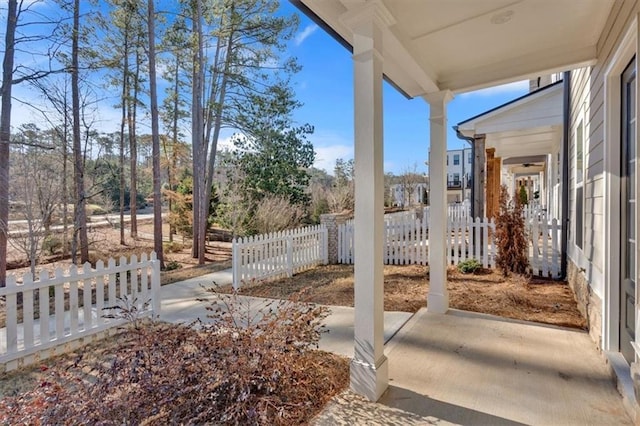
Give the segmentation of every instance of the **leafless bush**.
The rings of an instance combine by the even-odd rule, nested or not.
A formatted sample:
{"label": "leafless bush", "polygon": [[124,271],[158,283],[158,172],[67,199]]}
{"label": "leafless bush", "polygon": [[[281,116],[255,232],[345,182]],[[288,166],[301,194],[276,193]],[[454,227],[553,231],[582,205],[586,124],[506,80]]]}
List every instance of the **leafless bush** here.
{"label": "leafless bush", "polygon": [[299,302],[299,297],[254,312],[232,295],[219,295],[216,303],[210,306],[210,323],[197,323],[196,327],[155,323],[130,330],[129,338],[120,343],[109,360],[92,366],[91,371],[78,360],[76,369],[51,369],[46,380],[29,393],[0,400],[0,424],[145,424],[149,425],[184,424],[299,424],[307,421],[336,393],[346,386],[348,371],[345,359],[311,350],[317,346],[321,330],[320,322],[326,315],[325,308]]}
{"label": "leafless bush", "polygon": [[253,219],[253,229],[258,233],[264,233],[275,232],[296,227],[301,223],[305,213],[304,208],[299,205],[293,204],[285,197],[273,195],[274,196],[267,196],[260,201],[257,205]]}

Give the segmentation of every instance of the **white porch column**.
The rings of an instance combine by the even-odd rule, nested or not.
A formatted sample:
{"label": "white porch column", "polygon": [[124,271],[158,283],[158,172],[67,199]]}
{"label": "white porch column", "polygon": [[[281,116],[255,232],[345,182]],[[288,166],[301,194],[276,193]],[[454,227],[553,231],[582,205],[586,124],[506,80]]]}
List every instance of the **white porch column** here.
{"label": "white porch column", "polygon": [[384,352],[383,321],[384,306],[383,279],[383,230],[384,198],[383,145],[383,111],[382,94],[383,72],[382,40],[384,27],[391,22],[392,17],[379,2],[373,2],[342,19],[354,31],[353,56],[354,63],[355,137],[355,236],[354,240],[355,296],[355,340],[354,357],[351,364],[351,389],[372,401],[377,401],[388,386],[388,364]]}
{"label": "white porch column", "polygon": [[449,301],[447,285],[446,240],[449,236],[446,234],[447,226],[447,168],[446,163],[447,141],[447,112],[446,105],[454,97],[450,91],[442,91],[430,94],[424,97],[430,106],[430,157],[429,162],[430,192],[429,257],[429,279],[430,283],[427,306],[428,311],[438,313],[446,313],[449,307]]}

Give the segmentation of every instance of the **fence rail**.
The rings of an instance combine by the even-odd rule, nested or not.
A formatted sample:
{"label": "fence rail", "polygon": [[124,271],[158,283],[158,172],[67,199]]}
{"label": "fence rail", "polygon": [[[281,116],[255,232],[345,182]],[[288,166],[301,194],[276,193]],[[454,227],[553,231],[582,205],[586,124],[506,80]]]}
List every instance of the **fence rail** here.
{"label": "fence rail", "polygon": [[235,289],[240,288],[242,282],[255,279],[263,279],[289,276],[317,265],[328,263],[328,256],[327,229],[321,225],[235,239],[232,244],[233,262],[233,285]]}
{"label": "fence rail", "polygon": [[136,309],[139,317],[151,316],[156,317],[160,315],[160,267],[156,256],[153,252],[150,258],[144,253],[139,261],[134,254],[129,263],[123,256],[117,265],[115,259],[110,259],[106,268],[103,261],[98,261],[94,270],[88,262],[79,270],[73,265],[66,274],[58,267],[51,278],[46,270],[41,272],[38,280],[34,281],[30,273],[24,275],[21,283],[13,275],[7,276],[6,287],[0,289],[0,297],[5,298],[6,308],[5,327],[0,329],[0,364],[4,364],[6,370],[18,368],[18,360],[24,365],[49,356],[52,350],[55,354],[67,343],[108,330],[126,321],[116,318],[108,318],[113,309],[121,305],[127,299],[130,308]]}

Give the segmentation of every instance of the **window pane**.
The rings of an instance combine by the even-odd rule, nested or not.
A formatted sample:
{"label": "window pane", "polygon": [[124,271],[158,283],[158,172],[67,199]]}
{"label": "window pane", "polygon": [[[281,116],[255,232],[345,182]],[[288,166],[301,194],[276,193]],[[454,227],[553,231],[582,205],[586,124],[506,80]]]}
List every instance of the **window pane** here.
{"label": "window pane", "polygon": [[583,159],[584,155],[583,148],[583,123],[581,120],[577,127],[576,134],[576,184],[582,183],[583,179],[584,163]]}

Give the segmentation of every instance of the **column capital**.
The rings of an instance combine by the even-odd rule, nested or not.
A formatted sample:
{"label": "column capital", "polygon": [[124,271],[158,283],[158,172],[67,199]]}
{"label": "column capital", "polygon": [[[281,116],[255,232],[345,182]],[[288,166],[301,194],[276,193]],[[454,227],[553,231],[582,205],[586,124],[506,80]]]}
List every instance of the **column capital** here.
{"label": "column capital", "polygon": [[428,102],[431,107],[439,105],[445,105],[449,102],[454,98],[454,94],[449,90],[441,90],[443,91],[434,92],[422,95],[426,102]]}
{"label": "column capital", "polygon": [[392,14],[380,0],[373,0],[365,3],[344,13],[340,18],[341,22],[352,30],[355,34],[370,35],[371,28],[371,24],[375,24],[378,28],[385,28],[395,24],[396,21]]}

